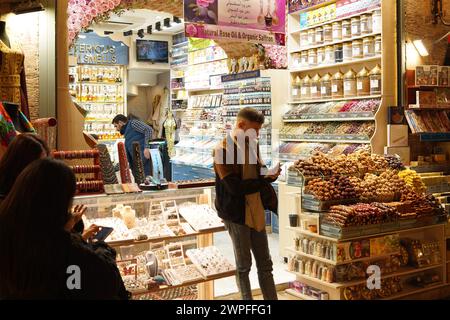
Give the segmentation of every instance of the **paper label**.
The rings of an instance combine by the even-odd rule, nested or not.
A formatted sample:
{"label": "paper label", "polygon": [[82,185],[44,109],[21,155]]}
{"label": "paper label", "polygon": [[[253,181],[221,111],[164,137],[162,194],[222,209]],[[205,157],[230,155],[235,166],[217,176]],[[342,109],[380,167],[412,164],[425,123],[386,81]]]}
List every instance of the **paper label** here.
{"label": "paper label", "polygon": [[292,91],[292,95],[295,96],[299,95],[298,94],[298,89],[293,89]]}
{"label": "paper label", "polygon": [[314,85],[314,87],[311,87],[311,94],[316,94],[317,93],[317,89]]}
{"label": "paper label", "polygon": [[363,89],[363,85],[362,81],[358,81],[357,84],[357,90],[362,90]]}
{"label": "paper label", "polygon": [[338,86],[336,85],[332,85],[332,92],[334,93],[338,92]]}
{"label": "paper label", "polygon": [[321,94],[324,95],[325,95],[327,90],[326,91],[326,87],[322,87],[321,90]]}
{"label": "paper label", "polygon": [[306,95],[307,93],[307,88],[305,87],[301,89],[301,93],[302,95]]}
{"label": "paper label", "polygon": [[379,81],[377,80],[371,80],[370,83],[371,88],[375,88],[378,89],[379,87]]}
{"label": "paper label", "polygon": [[347,82],[345,82],[344,85],[344,90],[346,91],[350,91],[351,89],[351,83]]}

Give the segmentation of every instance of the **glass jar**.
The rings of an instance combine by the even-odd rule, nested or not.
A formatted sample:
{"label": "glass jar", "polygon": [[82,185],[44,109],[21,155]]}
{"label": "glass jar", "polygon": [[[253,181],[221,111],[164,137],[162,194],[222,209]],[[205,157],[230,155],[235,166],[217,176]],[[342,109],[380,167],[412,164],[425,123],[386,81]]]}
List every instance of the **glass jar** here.
{"label": "glass jar", "polygon": [[301,58],[299,53],[296,53],[292,55],[293,59],[293,66],[294,68],[298,68],[301,67]]}
{"label": "glass jar", "polygon": [[382,21],[381,10],[377,10],[373,12],[372,17],[372,32],[375,33],[381,33],[382,31]]}
{"label": "glass jar", "polygon": [[335,54],[334,47],[332,46],[329,46],[325,47],[325,58],[324,63],[327,64],[333,64],[335,61]]}
{"label": "glass jar", "polygon": [[352,54],[353,56],[352,49],[352,42],[345,42],[343,45],[343,61],[351,61],[352,59]]}
{"label": "glass jar", "polygon": [[306,31],[302,31],[300,34],[300,47],[303,48],[310,46],[307,44],[309,43],[308,36],[308,32]]}
{"label": "glass jar", "polygon": [[333,36],[332,25],[328,24],[323,27],[323,39],[324,43],[328,43],[333,42]]}
{"label": "glass jar", "polygon": [[377,64],[370,72],[369,74],[370,84],[370,95],[377,95],[381,94],[382,85],[381,81],[382,81],[381,71],[381,67]]}
{"label": "glass jar", "polygon": [[338,44],[334,46],[335,58],[335,63],[338,63],[343,62],[343,46],[342,44]]}
{"label": "glass jar", "polygon": [[351,35],[352,37],[356,37],[361,35],[361,24],[360,19],[359,17],[355,17],[351,19]]}
{"label": "glass jar", "polygon": [[332,25],[332,41],[338,41],[342,40],[342,24],[339,22],[334,22]]}
{"label": "glass jar", "polygon": [[364,57],[370,57],[375,55],[375,38],[371,37],[369,37],[363,39],[363,53]]}
{"label": "glass jar", "polygon": [[301,100],[307,100],[311,98],[311,79],[309,75],[307,75],[303,78],[302,82],[301,91]]}
{"label": "glass jar", "polygon": [[374,51],[375,55],[377,55],[381,54],[382,50],[382,37],[380,36],[376,36],[375,38],[375,42],[374,47],[375,47]]}
{"label": "glass jar", "polygon": [[308,46],[311,46],[315,45],[315,31],[314,29],[310,29],[309,31],[308,29]]}
{"label": "glass jar", "polygon": [[331,98],[332,96],[332,76],[329,72],[322,77],[320,81],[321,87],[321,98],[324,99]]}
{"label": "glass jar", "polygon": [[343,96],[343,76],[341,72],[338,72],[333,75],[331,83],[332,85],[332,98],[342,98]]}
{"label": "glass jar", "polygon": [[308,66],[308,51],[302,51],[301,54],[300,63],[302,67],[304,67]]}
{"label": "glass jar", "polygon": [[321,84],[320,82],[321,78],[319,74],[317,74],[312,78],[311,83],[310,91],[311,93],[311,99],[320,99],[321,97]]}
{"label": "glass jar", "polygon": [[370,14],[365,14],[361,16],[361,21],[360,19],[361,25],[361,34],[368,34],[372,33],[372,15]]}
{"label": "glass jar", "polygon": [[357,75],[357,95],[360,96],[366,96],[370,94],[370,86],[369,71],[368,69],[364,67]]}
{"label": "glass jar", "polygon": [[316,66],[317,64],[317,51],[316,49],[312,49],[308,51],[308,65],[311,66]]}
{"label": "glass jar", "polygon": [[317,65],[319,65],[324,64],[325,60],[325,48],[322,47],[317,49]]}
{"label": "glass jar", "polygon": [[323,27],[319,27],[315,29],[315,44],[323,44],[324,38],[324,32]]}
{"label": "glass jar", "polygon": [[352,43],[352,58],[355,59],[359,59],[363,57],[363,42],[360,40],[354,40]]}
{"label": "glass jar", "polygon": [[357,94],[356,73],[351,69],[344,75],[344,97],[353,97],[357,95]]}
{"label": "glass jar", "polygon": [[351,23],[350,20],[346,20],[342,21],[342,39],[347,39],[352,37],[351,27]]}
{"label": "glass jar", "polygon": [[291,91],[292,99],[295,100],[299,100],[301,97],[301,80],[299,76],[296,76],[296,77],[293,83],[292,84],[292,93]]}

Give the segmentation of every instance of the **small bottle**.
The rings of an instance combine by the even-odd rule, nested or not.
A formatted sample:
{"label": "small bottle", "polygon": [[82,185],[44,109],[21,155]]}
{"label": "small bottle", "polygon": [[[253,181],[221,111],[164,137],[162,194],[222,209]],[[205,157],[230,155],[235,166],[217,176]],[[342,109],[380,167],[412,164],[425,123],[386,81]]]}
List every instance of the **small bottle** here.
{"label": "small bottle", "polygon": [[325,48],[325,55],[324,64],[331,64],[335,63],[335,54],[334,47],[332,46],[328,46],[326,47]]}
{"label": "small bottle", "polygon": [[302,68],[303,67],[307,67],[308,65],[308,51],[302,51],[301,53],[301,57],[300,59]]}

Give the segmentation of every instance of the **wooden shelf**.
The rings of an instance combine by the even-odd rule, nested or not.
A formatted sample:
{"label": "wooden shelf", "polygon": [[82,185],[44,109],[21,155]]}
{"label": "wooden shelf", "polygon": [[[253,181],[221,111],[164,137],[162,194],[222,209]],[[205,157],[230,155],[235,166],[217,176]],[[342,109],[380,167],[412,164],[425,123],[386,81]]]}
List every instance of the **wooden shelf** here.
{"label": "wooden shelf", "polygon": [[187,45],[188,45],[189,41],[184,41],[186,42],[182,42],[177,44],[172,45],[172,47],[181,47]]}
{"label": "wooden shelf", "polygon": [[334,242],[338,242],[338,239],[333,238],[321,235],[317,233],[313,233],[309,231],[301,229],[300,227],[291,227],[289,226],[285,229],[292,231],[303,234],[307,236],[309,236],[317,238]]}
{"label": "wooden shelf", "polygon": [[[330,287],[334,289],[338,289],[348,287],[364,284],[366,283],[367,279],[346,282],[344,283],[329,283],[313,277],[302,274],[297,272],[287,271],[293,273],[302,278],[302,277],[307,280],[316,282],[324,286]],[[442,268],[443,264],[436,265],[419,268],[408,267],[404,268],[400,271],[381,276],[382,279],[384,279],[403,276],[421,272],[429,270],[438,268]]]}
{"label": "wooden shelf", "polygon": [[288,52],[291,54],[299,53],[303,51],[307,51],[312,49],[323,48],[327,47],[328,46],[333,46],[337,44],[342,44],[348,42],[352,42],[352,41],[376,36],[381,35],[381,32],[375,32],[377,33],[372,33],[353,37],[336,41],[324,43],[306,47],[300,47],[299,49]]}
{"label": "wooden shelf", "polygon": [[286,289],[285,291],[286,293],[301,299],[304,300],[312,300],[316,301],[319,299],[316,299],[313,297],[307,295],[301,294],[303,293],[298,292],[294,289]]}
{"label": "wooden shelf", "polygon": [[[290,33],[290,35],[293,35],[300,32],[305,31],[316,28],[322,26],[345,20],[351,19],[351,18],[371,13],[377,10],[379,10],[382,8],[376,8],[374,9],[368,10],[364,12],[357,13],[352,15],[350,15],[343,17],[336,18],[332,20],[327,21],[322,23],[302,29],[298,29]],[[299,10],[298,13],[300,12]],[[293,14],[292,12],[291,15]]]}
{"label": "wooden shelf", "polygon": [[338,98],[318,99],[300,100],[294,101],[296,100],[289,101],[288,104],[300,104],[319,103],[323,102],[344,101],[360,100],[369,99],[375,99],[382,98],[382,95],[367,95],[369,96],[364,96],[346,97]]}
{"label": "wooden shelf", "polygon": [[302,9],[290,13],[288,13],[292,15],[296,14],[299,14],[303,12],[307,12],[313,10],[329,5],[330,5],[337,2],[337,0],[329,0],[331,1],[326,1],[322,3]]}
{"label": "wooden shelf", "polygon": [[357,64],[379,60],[381,60],[381,55],[377,55],[377,56],[359,59],[338,63],[332,64],[307,67],[296,69],[291,69],[290,72],[293,73],[306,72],[318,70],[328,69]]}
{"label": "wooden shelf", "polygon": [[420,293],[439,288],[443,287],[448,286],[448,284],[440,283],[427,287],[421,288],[417,288],[411,287],[411,289],[409,290],[405,290],[399,293],[383,299],[381,300],[392,300],[397,299],[415,294]]}
{"label": "wooden shelf", "polygon": [[146,289],[134,290],[130,292],[134,295],[138,295],[159,292],[165,290],[178,288],[190,286],[210,281],[212,281],[223,278],[235,276],[236,272],[237,271],[230,271],[228,272],[210,276],[197,280],[186,282],[182,284],[176,285],[163,285],[158,288],[150,289]]}

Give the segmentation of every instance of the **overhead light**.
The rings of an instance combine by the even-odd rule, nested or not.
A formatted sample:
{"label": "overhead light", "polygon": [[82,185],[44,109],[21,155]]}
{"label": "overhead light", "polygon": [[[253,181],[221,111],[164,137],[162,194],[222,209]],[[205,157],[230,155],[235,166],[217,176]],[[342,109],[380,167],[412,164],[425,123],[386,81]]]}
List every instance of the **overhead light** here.
{"label": "overhead light", "polygon": [[140,29],[137,34],[138,34],[139,39],[140,38],[144,38],[145,35],[144,30],[145,29]]}
{"label": "overhead light", "polygon": [[413,41],[414,46],[420,55],[424,57],[427,56],[429,56],[428,50],[426,48],[422,40],[417,40]]}
{"label": "overhead light", "polygon": [[157,22],[155,26],[155,28],[157,31],[161,31],[162,30],[161,27],[161,22]]}
{"label": "overhead light", "polygon": [[174,23],[177,24],[181,24],[182,22],[180,18],[176,16],[174,16],[173,19]]}
{"label": "overhead light", "polygon": [[171,27],[171,19],[169,18],[165,18],[164,21],[164,28],[167,29]]}
{"label": "overhead light", "polygon": [[147,28],[147,33],[151,35],[152,33],[152,25],[149,25]]}
{"label": "overhead light", "polygon": [[88,29],[84,32],[87,33],[92,33],[95,31],[92,29]]}
{"label": "overhead light", "polygon": [[148,83],[141,83],[140,86],[150,86],[150,84]]}
{"label": "overhead light", "polygon": [[78,38],[83,39],[87,38],[86,37],[85,35],[80,34],[79,33]]}
{"label": "overhead light", "polygon": [[133,35],[133,31],[131,29],[130,31],[124,32],[123,35],[126,36],[132,36]]}
{"label": "overhead light", "polygon": [[36,0],[29,0],[27,1],[23,1],[16,5],[13,11],[16,15],[21,14],[36,12],[44,11],[45,9],[41,2]]}
{"label": "overhead light", "polygon": [[109,35],[115,33],[112,31],[104,31],[105,36],[106,35]]}

